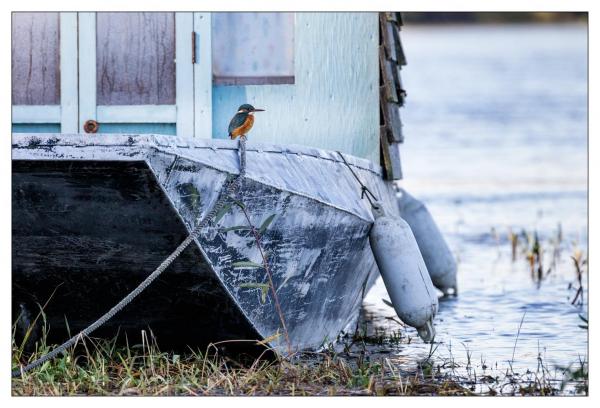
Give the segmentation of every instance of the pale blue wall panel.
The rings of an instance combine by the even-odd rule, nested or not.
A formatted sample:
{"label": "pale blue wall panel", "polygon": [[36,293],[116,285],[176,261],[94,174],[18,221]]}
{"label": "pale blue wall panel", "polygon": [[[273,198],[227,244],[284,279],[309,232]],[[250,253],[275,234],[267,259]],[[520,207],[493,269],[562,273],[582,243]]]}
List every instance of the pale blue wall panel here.
{"label": "pale blue wall panel", "polygon": [[99,133],[119,133],[148,134],[176,135],[176,125],[173,123],[100,123]]}
{"label": "pale blue wall panel", "polygon": [[[105,133],[147,134],[176,135],[176,125],[173,123],[101,123],[98,134]],[[56,123],[44,124],[45,123],[37,124],[22,124],[12,123],[12,133],[71,133],[61,131],[61,125]]]}
{"label": "pale blue wall panel", "polygon": [[295,85],[283,85],[214,86],[213,91],[213,134],[215,138],[227,137],[227,127],[230,119],[240,104],[247,102],[268,111],[256,114],[255,124],[249,138],[261,142],[290,144],[294,143],[346,152],[379,163],[379,102],[378,17],[377,13],[297,13],[295,23]]}
{"label": "pale blue wall panel", "polygon": [[56,123],[51,123],[49,124],[12,124],[12,132],[15,133],[61,133],[61,128],[60,124]]}

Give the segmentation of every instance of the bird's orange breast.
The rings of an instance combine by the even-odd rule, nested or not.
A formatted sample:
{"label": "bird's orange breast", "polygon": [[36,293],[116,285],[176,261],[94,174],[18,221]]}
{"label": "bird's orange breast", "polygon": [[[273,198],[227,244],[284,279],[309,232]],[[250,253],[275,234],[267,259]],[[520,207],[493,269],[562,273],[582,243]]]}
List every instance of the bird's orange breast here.
{"label": "bird's orange breast", "polygon": [[239,127],[233,130],[231,134],[232,139],[234,139],[239,136],[247,134],[249,131],[253,126],[254,120],[254,116],[250,114],[249,114],[243,124]]}

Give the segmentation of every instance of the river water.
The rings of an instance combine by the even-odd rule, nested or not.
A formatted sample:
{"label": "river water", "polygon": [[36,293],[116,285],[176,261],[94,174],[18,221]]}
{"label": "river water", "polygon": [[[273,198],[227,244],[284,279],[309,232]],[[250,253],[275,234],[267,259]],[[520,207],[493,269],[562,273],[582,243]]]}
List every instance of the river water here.
{"label": "river water", "polygon": [[[435,322],[437,333],[435,351],[437,361],[454,361],[458,370],[472,369],[479,375],[491,371],[539,372],[540,362],[552,373],[562,372],[561,367],[574,367],[588,356],[588,334],[579,315],[587,316],[587,289],[581,306],[571,304],[578,286],[574,263],[570,256],[580,251],[582,260],[587,258],[587,25],[453,25],[449,26],[405,26],[401,34],[408,65],[402,69],[404,86],[408,93],[407,103],[402,112],[405,140],[401,150],[404,178],[400,184],[427,205],[458,260],[459,297],[440,300],[440,310]],[[525,253],[519,253],[513,262],[509,237],[510,233],[538,234],[543,251],[544,279],[533,279]],[[365,314],[372,315],[375,326],[390,332],[401,327],[385,317],[394,316],[394,312],[381,301],[388,298],[381,278],[365,299]],[[429,354],[431,346],[422,344],[413,329],[403,329],[414,340],[395,351],[397,361],[411,364]],[[584,285],[586,289],[587,272],[584,266]],[[524,234],[518,246],[526,245]],[[555,247],[558,258],[552,266]]]}

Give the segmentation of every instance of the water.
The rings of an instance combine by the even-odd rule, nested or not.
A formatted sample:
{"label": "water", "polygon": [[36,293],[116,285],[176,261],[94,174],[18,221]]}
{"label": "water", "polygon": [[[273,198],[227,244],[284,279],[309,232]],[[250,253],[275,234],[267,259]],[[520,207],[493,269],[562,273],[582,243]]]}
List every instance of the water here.
{"label": "water", "polygon": [[[402,113],[406,140],[401,150],[404,178],[401,185],[426,204],[459,261],[459,298],[441,301],[436,322],[439,360],[453,358],[462,369],[472,368],[479,374],[491,369],[536,370],[540,361],[551,371],[588,358],[588,331],[578,327],[582,322],[578,314],[587,315],[587,290],[582,308],[570,305],[576,291],[568,286],[577,282],[571,255],[579,248],[587,258],[587,29],[584,25],[499,25],[493,26],[404,27],[402,37],[408,64],[402,72],[409,99]],[[531,278],[529,265],[522,255],[512,263],[508,231],[537,231],[545,249],[545,266],[550,266],[551,239],[555,241],[560,227],[563,236],[560,259],[550,274],[540,284]],[[395,314],[380,300],[388,296],[380,279],[365,301],[366,312],[374,314],[375,324],[389,331],[399,327],[383,317]],[[431,349],[416,339],[396,356],[407,363],[419,361]],[[471,356],[471,366],[467,365],[467,349]],[[521,319],[523,323],[515,346]]]}

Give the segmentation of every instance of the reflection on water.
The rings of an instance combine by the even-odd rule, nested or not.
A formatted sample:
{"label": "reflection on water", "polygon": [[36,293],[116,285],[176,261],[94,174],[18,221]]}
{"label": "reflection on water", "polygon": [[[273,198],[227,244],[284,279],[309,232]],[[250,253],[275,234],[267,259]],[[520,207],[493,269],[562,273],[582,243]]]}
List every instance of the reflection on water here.
{"label": "reflection on water", "polygon": [[[552,370],[587,358],[588,338],[578,314],[587,315],[587,290],[582,308],[570,305],[575,291],[568,286],[576,282],[575,268],[570,256],[578,249],[587,249],[587,28],[582,25],[527,25],[523,26],[491,26],[405,27],[402,38],[409,64],[402,71],[408,98],[403,117],[406,140],[401,151],[405,178],[400,184],[427,205],[459,261],[459,298],[442,299],[436,323],[439,358],[454,358],[464,369],[469,352],[472,367],[481,372],[491,368],[535,371],[541,356],[544,364]],[[519,234],[522,230],[538,233],[543,246],[546,269],[552,257],[550,243],[562,235],[560,258],[540,285],[531,279],[529,264],[523,255],[512,263],[509,231]],[[374,322],[390,331],[400,327],[384,317],[395,315],[382,301],[387,295],[381,279],[366,297],[364,310],[375,315]],[[415,341],[400,350],[399,357],[409,363],[427,355],[429,347],[416,338],[416,332],[408,331]],[[515,346],[521,319],[523,323]]]}

